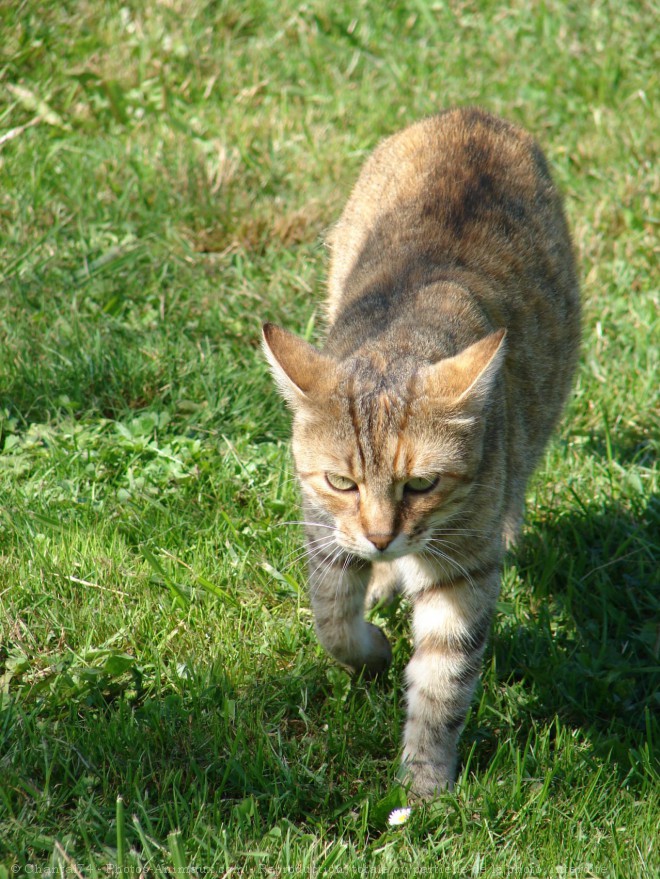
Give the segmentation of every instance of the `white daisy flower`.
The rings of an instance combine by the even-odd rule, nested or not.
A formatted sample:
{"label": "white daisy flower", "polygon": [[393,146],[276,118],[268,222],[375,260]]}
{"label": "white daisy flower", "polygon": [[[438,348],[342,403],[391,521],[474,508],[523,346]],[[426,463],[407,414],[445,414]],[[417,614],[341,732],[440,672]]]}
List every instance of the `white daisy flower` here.
{"label": "white daisy flower", "polygon": [[406,823],[411,813],[411,807],[405,807],[403,808],[395,809],[390,814],[388,820],[388,825],[393,826],[397,826]]}

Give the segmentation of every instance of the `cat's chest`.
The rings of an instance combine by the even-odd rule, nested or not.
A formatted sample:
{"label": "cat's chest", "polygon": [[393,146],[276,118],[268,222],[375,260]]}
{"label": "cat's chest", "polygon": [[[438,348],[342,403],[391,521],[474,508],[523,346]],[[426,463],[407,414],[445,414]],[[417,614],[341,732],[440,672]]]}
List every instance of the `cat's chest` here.
{"label": "cat's chest", "polygon": [[417,555],[409,555],[396,560],[393,564],[397,573],[397,580],[401,585],[403,593],[409,598],[413,598],[418,593],[447,579],[446,573],[435,560]]}
{"label": "cat's chest", "polygon": [[413,632],[416,646],[422,644],[429,638],[436,642],[440,640],[470,639],[474,637],[476,621],[482,618],[485,605],[491,604],[498,591],[498,579],[496,575],[479,578],[480,582],[462,577],[450,578],[441,564],[421,556],[410,556],[396,561],[396,569],[404,594],[414,602]]}

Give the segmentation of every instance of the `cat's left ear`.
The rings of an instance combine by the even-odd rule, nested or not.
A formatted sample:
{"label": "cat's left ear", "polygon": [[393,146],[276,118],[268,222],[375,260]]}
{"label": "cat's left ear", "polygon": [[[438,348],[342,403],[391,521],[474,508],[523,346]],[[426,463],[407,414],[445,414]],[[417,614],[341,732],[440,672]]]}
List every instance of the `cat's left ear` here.
{"label": "cat's left ear", "polygon": [[337,364],[333,359],[322,354],[310,344],[297,336],[271,323],[264,323],[263,328],[263,350],[269,362],[273,376],[285,400],[296,410],[300,405],[330,394],[335,384],[336,368]]}
{"label": "cat's left ear", "polygon": [[432,399],[461,406],[475,413],[480,410],[488,398],[504,360],[506,329],[500,329],[479,340],[453,357],[442,360],[424,369],[422,376],[422,389]]}

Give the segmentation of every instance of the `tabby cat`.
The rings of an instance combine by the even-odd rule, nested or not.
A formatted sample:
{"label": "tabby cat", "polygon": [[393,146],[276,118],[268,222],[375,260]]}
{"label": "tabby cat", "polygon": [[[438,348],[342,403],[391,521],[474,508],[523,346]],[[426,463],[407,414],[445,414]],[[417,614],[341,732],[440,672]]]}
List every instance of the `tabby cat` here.
{"label": "tabby cat", "polygon": [[393,654],[383,631],[364,619],[365,608],[397,588],[411,601],[414,651],[406,670],[407,707],[402,766],[412,794],[426,799],[454,783],[457,769],[457,743],[475,687],[499,589],[502,557],[521,525],[526,483],[563,408],[576,362],[580,336],[580,303],[572,246],[560,200],[541,149],[526,132],[479,109],[455,109],[424,120],[383,141],[367,162],[331,237],[327,338],[321,351],[274,324],[264,324],[264,348],[277,384],[294,412],[293,453],[303,498],[311,600],[319,640],[340,663],[371,675],[387,670]]}

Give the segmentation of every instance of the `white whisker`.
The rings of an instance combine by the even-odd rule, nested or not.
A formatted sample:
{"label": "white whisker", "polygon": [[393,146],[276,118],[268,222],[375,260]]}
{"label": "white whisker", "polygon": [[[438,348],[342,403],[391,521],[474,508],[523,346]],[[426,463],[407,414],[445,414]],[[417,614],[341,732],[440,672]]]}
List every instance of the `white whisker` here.
{"label": "white whisker", "polygon": [[326,551],[332,547],[331,555],[334,555],[336,551],[340,550],[333,540],[318,547],[311,551],[304,553],[307,557],[307,564],[310,568],[317,558],[321,558],[321,561],[328,558]]}
{"label": "white whisker", "polygon": [[[312,593],[317,594],[333,567],[336,561],[340,556],[343,551],[341,547],[337,546],[329,558],[322,558],[312,571],[310,568],[309,579]],[[319,579],[315,581],[316,576],[321,569],[322,573]]]}
{"label": "white whisker", "polygon": [[307,545],[298,551],[298,553],[286,565],[287,569],[299,562],[306,557],[308,567],[313,562],[315,558],[335,544],[334,537],[326,538],[322,542],[320,541],[314,545]]}
{"label": "white whisker", "polygon": [[476,585],[470,573],[457,561],[445,552],[439,547],[429,542],[426,546],[425,551],[429,553],[438,560],[456,568],[471,587],[476,590]]}

